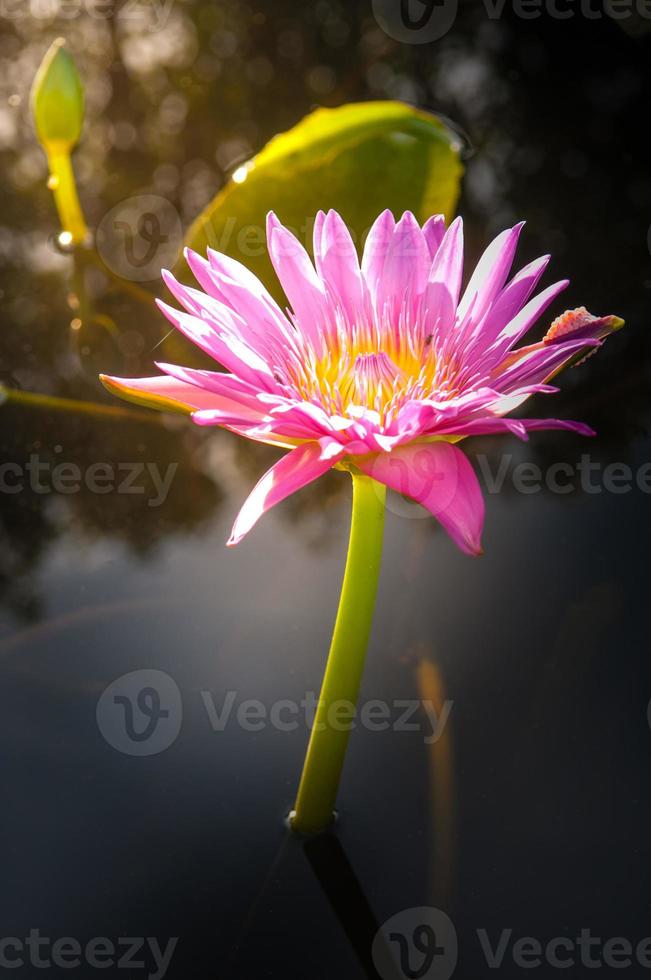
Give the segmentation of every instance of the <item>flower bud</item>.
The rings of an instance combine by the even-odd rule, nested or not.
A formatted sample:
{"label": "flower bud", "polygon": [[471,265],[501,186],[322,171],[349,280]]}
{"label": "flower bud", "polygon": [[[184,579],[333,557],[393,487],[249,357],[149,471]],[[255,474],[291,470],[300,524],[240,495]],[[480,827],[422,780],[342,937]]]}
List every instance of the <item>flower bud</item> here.
{"label": "flower bud", "polygon": [[31,91],[31,106],[38,137],[43,146],[56,152],[69,151],[79,139],[83,123],[84,111],[84,95],[82,83],[74,62],[65,47],[65,39],[59,38],[52,43],[36,74]]}

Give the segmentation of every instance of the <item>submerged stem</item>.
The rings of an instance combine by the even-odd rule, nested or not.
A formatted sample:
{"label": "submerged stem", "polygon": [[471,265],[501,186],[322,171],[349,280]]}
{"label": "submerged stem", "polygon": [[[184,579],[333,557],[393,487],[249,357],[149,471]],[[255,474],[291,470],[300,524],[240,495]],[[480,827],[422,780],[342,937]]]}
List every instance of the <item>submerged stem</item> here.
{"label": "submerged stem", "polygon": [[353,508],[348,553],[338,612],[315,719],[310,738],[291,823],[293,829],[302,833],[318,833],[331,822],[351,726],[353,709],[357,701],[372,622],[381,562],[386,488],[369,477],[353,473]]}

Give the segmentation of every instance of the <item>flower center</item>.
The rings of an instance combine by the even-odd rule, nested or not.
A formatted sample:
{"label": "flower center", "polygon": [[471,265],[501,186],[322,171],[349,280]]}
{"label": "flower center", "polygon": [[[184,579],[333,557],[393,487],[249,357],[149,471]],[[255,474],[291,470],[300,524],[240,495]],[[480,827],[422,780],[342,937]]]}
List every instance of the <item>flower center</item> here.
{"label": "flower center", "polygon": [[381,351],[377,353],[362,353],[357,355],[353,363],[349,383],[354,389],[355,395],[354,399],[355,403],[372,407],[379,411],[404,378],[404,373],[391,359],[385,352]]}
{"label": "flower center", "polygon": [[382,422],[386,424],[406,401],[432,397],[453,397],[457,370],[450,358],[438,356],[432,338],[422,323],[410,325],[401,323],[398,328],[375,331],[367,329],[355,331],[353,336],[333,336],[322,356],[318,357],[307,344],[303,355],[290,373],[292,387],[302,398],[319,404],[329,413],[343,416],[356,415],[359,408],[377,412]]}

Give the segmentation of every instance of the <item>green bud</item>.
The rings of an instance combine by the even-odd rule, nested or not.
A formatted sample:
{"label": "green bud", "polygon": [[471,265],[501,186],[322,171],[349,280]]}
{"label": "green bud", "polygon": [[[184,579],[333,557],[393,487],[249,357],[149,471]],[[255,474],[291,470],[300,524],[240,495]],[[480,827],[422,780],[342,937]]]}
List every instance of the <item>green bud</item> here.
{"label": "green bud", "polygon": [[31,104],[36,130],[40,141],[45,147],[58,152],[71,149],[80,137],[84,114],[84,95],[82,83],[74,62],[65,47],[65,38],[59,38],[52,43],[35,76],[31,92]]}

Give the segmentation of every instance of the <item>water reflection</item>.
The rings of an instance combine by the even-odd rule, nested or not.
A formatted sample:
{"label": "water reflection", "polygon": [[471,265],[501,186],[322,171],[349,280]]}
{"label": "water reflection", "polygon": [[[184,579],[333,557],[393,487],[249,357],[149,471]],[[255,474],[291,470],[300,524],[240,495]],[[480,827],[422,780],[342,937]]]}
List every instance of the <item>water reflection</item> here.
{"label": "water reflection", "polygon": [[372,956],[373,941],[380,925],[375,916],[368,899],[338,838],[331,833],[317,836],[303,845],[305,855],[349,942],[366,977],[377,980],[378,974]]}
{"label": "water reflection", "polygon": [[[373,942],[380,926],[362,885],[339,838],[333,832],[327,832],[310,839],[297,839],[288,833],[284,836],[262,884],[245,916],[228,958],[228,965],[234,974],[241,965],[242,952],[260,925],[255,919],[264,916],[270,890],[287,871],[287,865],[290,861],[295,865],[305,862],[314,876],[339,927],[342,931],[365,977],[371,980],[380,980],[372,954]],[[319,928],[316,922],[312,925],[316,932]]]}
{"label": "water reflection", "polygon": [[[166,535],[174,533],[198,534],[213,515],[223,495],[217,482],[195,462],[196,445],[188,429],[140,422],[130,419],[96,419],[88,415],[54,412],[11,404],[1,409],[7,429],[3,447],[5,456],[12,464],[12,473],[4,473],[0,524],[3,542],[0,581],[7,608],[22,619],[34,619],[42,610],[37,568],[58,539],[74,538],[92,545],[100,540],[125,543],[139,561],[152,561]],[[171,473],[164,493],[157,493],[146,467],[154,465],[157,474]]]}

